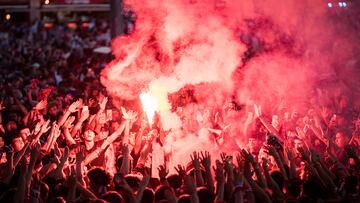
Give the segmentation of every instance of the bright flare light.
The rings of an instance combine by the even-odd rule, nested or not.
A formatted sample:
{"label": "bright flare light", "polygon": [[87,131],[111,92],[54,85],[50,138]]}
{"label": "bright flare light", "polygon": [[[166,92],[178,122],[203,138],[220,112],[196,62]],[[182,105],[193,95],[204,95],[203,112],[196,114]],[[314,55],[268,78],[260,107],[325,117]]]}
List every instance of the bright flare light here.
{"label": "bright flare light", "polygon": [[142,103],[143,109],[146,114],[148,121],[150,125],[153,124],[153,119],[156,111],[158,107],[157,99],[148,93],[143,93],[141,94],[140,95],[140,99]]}

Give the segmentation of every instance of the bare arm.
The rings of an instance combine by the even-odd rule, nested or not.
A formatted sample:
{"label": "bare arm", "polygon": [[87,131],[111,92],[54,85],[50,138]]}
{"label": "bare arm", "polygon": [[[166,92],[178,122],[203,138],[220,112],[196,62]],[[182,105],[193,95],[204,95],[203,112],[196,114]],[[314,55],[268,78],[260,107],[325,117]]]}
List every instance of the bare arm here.
{"label": "bare arm", "polygon": [[201,162],[203,166],[205,169],[206,181],[206,185],[208,189],[211,193],[214,193],[215,190],[211,172],[211,157],[209,152],[207,151],[203,152],[201,152]]}
{"label": "bare arm", "polygon": [[287,148],[286,151],[287,151],[287,155],[290,165],[290,179],[298,178],[298,175],[296,169],[296,165],[293,158],[293,155],[290,149]]}
{"label": "bare arm", "polygon": [[280,158],[278,153],[274,147],[272,146],[265,146],[265,148],[266,148],[269,155],[273,156],[278,167],[279,168],[281,173],[285,179],[286,180],[288,180],[288,177],[284,167],[284,165]]}
{"label": "bare arm", "polygon": [[267,164],[267,160],[265,159],[263,159],[263,163],[262,165],[267,182],[267,183],[271,189],[273,193],[274,198],[278,200],[281,199],[282,201],[285,197],[285,196],[282,191],[278,184],[277,184],[271,176],[268,169]]}
{"label": "bare arm", "polygon": [[213,169],[215,173],[215,179],[217,182],[217,186],[216,197],[215,201],[218,202],[216,201],[220,202],[224,200],[225,190],[225,178],[223,169],[220,162],[218,161],[216,161],[216,167],[213,166]]}
{"label": "bare arm", "polygon": [[129,173],[129,149],[127,144],[123,144],[121,147],[121,149],[123,157],[122,166],[121,164],[120,172],[121,174],[125,174],[124,175]]}
{"label": "bare arm", "polygon": [[196,182],[197,186],[203,186],[204,184],[204,182],[200,168],[200,164],[199,155],[195,150],[192,155],[190,155],[192,161],[192,165],[193,165],[195,170],[195,174]]}
{"label": "bare arm", "polygon": [[243,149],[242,151],[241,149],[241,154],[246,160],[250,162],[253,167],[258,181],[260,186],[265,189],[267,187],[266,184],[264,177],[261,172],[260,169],[259,164],[257,163],[252,155]]}

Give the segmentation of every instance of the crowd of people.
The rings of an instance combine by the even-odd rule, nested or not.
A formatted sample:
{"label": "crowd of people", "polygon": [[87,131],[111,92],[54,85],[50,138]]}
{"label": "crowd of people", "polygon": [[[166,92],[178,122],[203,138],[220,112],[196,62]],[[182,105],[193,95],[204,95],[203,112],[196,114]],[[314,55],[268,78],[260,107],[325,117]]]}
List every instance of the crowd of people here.
{"label": "crowd of people", "polygon": [[[154,142],[162,143],[167,132],[157,127],[151,128],[139,111],[126,106],[119,108],[101,85],[99,76],[102,69],[112,58],[108,56],[95,56],[92,49],[110,44],[106,23],[100,23],[97,28],[86,30],[74,30],[58,25],[50,30],[42,27],[40,22],[29,25],[19,25],[7,24],[2,26],[0,32],[0,88],[1,92],[0,115],[0,202],[93,202],[162,203],[261,202],[360,202],[359,192],[360,188],[359,131],[359,105],[344,95],[326,98],[320,106],[313,106],[305,112],[298,112],[292,109],[281,109],[272,112],[271,121],[267,118],[271,115],[263,115],[260,106],[255,105],[254,111],[248,111],[242,135],[222,136],[225,140],[240,136],[248,142],[231,153],[210,154],[205,148],[188,155],[188,160],[179,160],[175,174],[169,174],[169,167],[165,164],[157,166],[158,174],[151,173],[151,158]],[[211,112],[207,122],[213,133],[221,137],[228,127],[225,117],[229,112],[239,110],[235,102],[229,102],[223,110],[217,113]]]}

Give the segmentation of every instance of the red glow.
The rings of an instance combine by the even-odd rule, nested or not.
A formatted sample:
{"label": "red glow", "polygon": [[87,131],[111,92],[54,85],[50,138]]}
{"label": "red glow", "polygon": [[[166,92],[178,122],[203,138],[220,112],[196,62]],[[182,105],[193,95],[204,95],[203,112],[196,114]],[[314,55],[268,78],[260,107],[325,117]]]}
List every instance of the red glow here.
{"label": "red glow", "polygon": [[83,22],[82,25],[83,28],[88,28],[89,27],[89,23],[87,22]]}
{"label": "red glow", "polygon": [[[272,110],[277,103],[287,108],[303,108],[314,95],[317,83],[325,79],[331,79],[338,71],[329,65],[333,62],[346,60],[353,45],[349,44],[348,40],[339,36],[338,31],[328,22],[327,9],[323,3],[316,3],[312,0],[279,2],[275,0],[258,1],[202,0],[191,1],[181,0],[149,0],[141,1],[129,0],[124,2],[132,7],[137,16],[135,30],[131,35],[117,37],[112,43],[112,49],[116,59],[101,72],[101,81],[110,94],[118,98],[130,100],[137,99],[144,88],[149,90],[157,99],[163,127],[172,133],[166,143],[173,152],[175,160],[184,160],[192,150],[209,149],[216,151],[232,151],[236,146],[234,140],[243,146],[246,134],[242,132],[244,124],[238,120],[244,120],[248,110],[237,112],[228,112],[223,119],[225,123],[231,125],[227,133],[231,138],[228,143],[215,145],[214,136],[209,129],[211,125],[205,122],[196,121],[196,114],[202,115],[208,110],[214,115],[225,103],[230,98],[234,97],[238,102],[250,107],[255,103],[261,105],[265,112]],[[168,99],[169,94],[176,94],[187,86],[191,86],[197,103],[184,99],[186,104],[180,110],[184,117],[192,119],[198,125],[194,128],[186,126],[193,121],[184,122],[179,114],[171,111],[172,107]],[[182,127],[191,129],[187,132],[181,131]],[[174,161],[175,164],[183,161]],[[215,118],[211,117],[211,123]],[[306,10],[306,21],[304,16]]]}
{"label": "red glow", "polygon": [[52,29],[54,26],[54,24],[50,22],[46,22],[48,23],[44,23],[44,28],[47,29]]}
{"label": "red glow", "polygon": [[69,22],[68,24],[67,22],[67,27],[70,29],[76,29],[77,28],[77,24],[73,22]]}

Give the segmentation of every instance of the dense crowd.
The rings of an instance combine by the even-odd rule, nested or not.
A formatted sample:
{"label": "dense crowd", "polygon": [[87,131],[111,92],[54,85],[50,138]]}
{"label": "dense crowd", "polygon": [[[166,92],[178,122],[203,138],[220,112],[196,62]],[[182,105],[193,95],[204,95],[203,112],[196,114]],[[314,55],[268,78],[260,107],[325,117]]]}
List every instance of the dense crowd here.
{"label": "dense crowd", "polygon": [[[247,139],[247,144],[230,154],[211,154],[203,149],[189,155],[189,160],[182,160],[176,168],[177,174],[170,174],[167,164],[158,166],[158,174],[151,174],[149,161],[151,157],[154,142],[162,143],[166,134],[161,128],[149,126],[139,113],[126,106],[119,108],[101,85],[99,78],[102,68],[111,60],[110,56],[93,54],[93,48],[109,45],[110,39],[106,22],[98,23],[92,28],[73,30],[60,25],[47,30],[38,22],[31,25],[18,25],[10,24],[2,25],[0,32],[0,91],[1,96],[0,115],[0,202],[132,202],[137,203],[166,202],[170,203],[255,202],[360,202],[359,165],[359,104],[343,94],[332,96],[322,95],[322,104],[314,105],[304,112],[284,108],[272,111],[270,115],[263,115],[260,106],[255,105],[254,110],[248,112],[242,139]],[[227,127],[226,116],[237,109],[236,103],[225,103],[225,108],[217,113],[213,112],[206,119],[212,133],[220,135]],[[235,136],[225,136],[226,140]]]}

